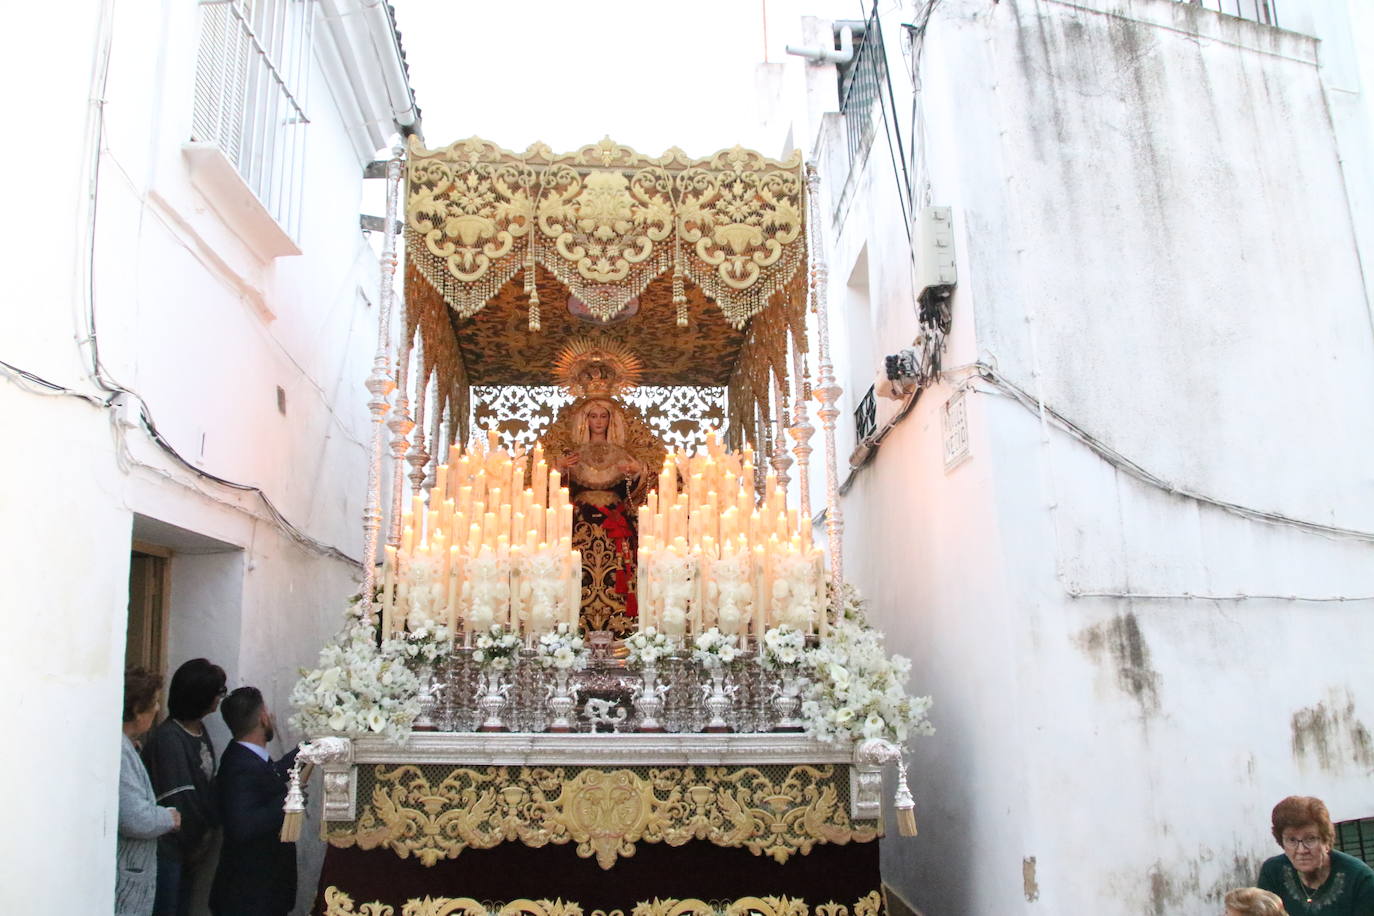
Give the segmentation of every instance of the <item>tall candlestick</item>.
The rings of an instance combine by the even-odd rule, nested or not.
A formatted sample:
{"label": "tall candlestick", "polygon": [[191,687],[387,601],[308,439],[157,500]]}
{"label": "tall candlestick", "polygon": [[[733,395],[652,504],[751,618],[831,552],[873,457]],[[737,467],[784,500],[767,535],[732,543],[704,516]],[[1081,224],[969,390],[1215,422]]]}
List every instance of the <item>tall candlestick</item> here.
{"label": "tall candlestick", "polygon": [[397,560],[397,548],[392,545],[386,545],[384,557],[382,618],[382,631],[383,635],[389,634],[392,621],[396,564]]}
{"label": "tall candlestick", "polygon": [[431,494],[431,505],[441,504],[447,496],[447,486],[449,471],[448,465],[439,465],[435,473],[435,482]]}
{"label": "tall candlestick", "polygon": [[447,565],[448,571],[448,586],[446,608],[446,623],[452,639],[456,631],[460,585],[462,578],[462,558],[458,548],[455,544],[449,548]]}

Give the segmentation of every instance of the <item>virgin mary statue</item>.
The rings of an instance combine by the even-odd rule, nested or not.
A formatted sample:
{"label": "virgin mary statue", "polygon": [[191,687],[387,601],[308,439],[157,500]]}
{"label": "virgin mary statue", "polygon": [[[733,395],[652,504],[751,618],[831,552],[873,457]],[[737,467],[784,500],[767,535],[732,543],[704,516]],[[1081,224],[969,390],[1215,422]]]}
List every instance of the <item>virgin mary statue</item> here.
{"label": "virgin mary statue", "polygon": [[621,638],[636,629],[637,605],[635,592],[638,542],[638,510],[651,486],[656,486],[666,449],[644,422],[637,409],[621,400],[620,393],[634,384],[639,372],[638,360],[618,344],[582,339],[567,346],[555,366],[566,389],[577,398],[561,413],[542,440],[546,452],[567,481],[574,506],[572,545],[581,552],[583,564],[581,622],[589,630],[606,630]]}

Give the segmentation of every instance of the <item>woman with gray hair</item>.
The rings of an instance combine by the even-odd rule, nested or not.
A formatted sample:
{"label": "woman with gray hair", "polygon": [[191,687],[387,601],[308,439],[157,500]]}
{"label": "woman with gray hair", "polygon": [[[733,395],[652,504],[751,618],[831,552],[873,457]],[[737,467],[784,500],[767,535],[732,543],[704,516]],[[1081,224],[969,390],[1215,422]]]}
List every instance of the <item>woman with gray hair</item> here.
{"label": "woman with gray hair", "polygon": [[149,916],[153,909],[157,868],[157,838],[180,827],[180,817],[176,809],[161,807],[157,804],[148,774],[133,741],[149,731],[158,710],[158,695],[163,679],[141,668],[129,668],[125,675],[119,794],[115,916]]}

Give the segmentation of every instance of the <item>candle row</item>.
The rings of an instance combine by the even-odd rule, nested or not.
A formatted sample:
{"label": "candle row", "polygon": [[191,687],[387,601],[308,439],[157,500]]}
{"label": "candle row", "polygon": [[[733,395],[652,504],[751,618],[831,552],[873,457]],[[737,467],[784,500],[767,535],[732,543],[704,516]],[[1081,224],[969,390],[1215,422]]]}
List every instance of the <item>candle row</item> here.
{"label": "candle row", "polygon": [[811,633],[824,628],[825,579],[822,555],[812,542],[811,520],[786,507],[786,494],[772,469],[767,470],[761,499],[756,494],[753,452],[726,453],[713,432],[707,434],[705,449],[689,456],[680,451],[669,455],[639,517],[639,627],[653,626],[676,635],[701,632],[713,626],[730,633],[761,635],[766,629],[785,622]]}
{"label": "candle row", "polygon": [[565,621],[577,627],[581,593],[581,556],[571,546],[572,506],[558,471],[550,469],[539,446],[529,455],[504,451],[491,430],[484,451],[450,448],[448,463],[437,467],[433,487],[413,497],[411,509],[402,516],[400,546],[386,546],[383,572],[382,625],[386,635],[423,626],[425,621],[447,624],[453,632],[481,630],[497,623],[523,633],[537,634]]}

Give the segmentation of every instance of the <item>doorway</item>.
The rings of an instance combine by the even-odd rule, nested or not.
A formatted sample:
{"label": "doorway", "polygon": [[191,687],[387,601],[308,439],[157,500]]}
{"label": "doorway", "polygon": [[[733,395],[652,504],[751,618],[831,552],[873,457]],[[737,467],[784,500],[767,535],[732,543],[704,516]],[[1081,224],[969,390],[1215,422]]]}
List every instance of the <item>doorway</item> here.
{"label": "doorway", "polygon": [[158,545],[136,540],[132,544],[129,581],[129,593],[125,665],[142,667],[151,672],[163,672],[166,664],[167,620],[171,551]]}

